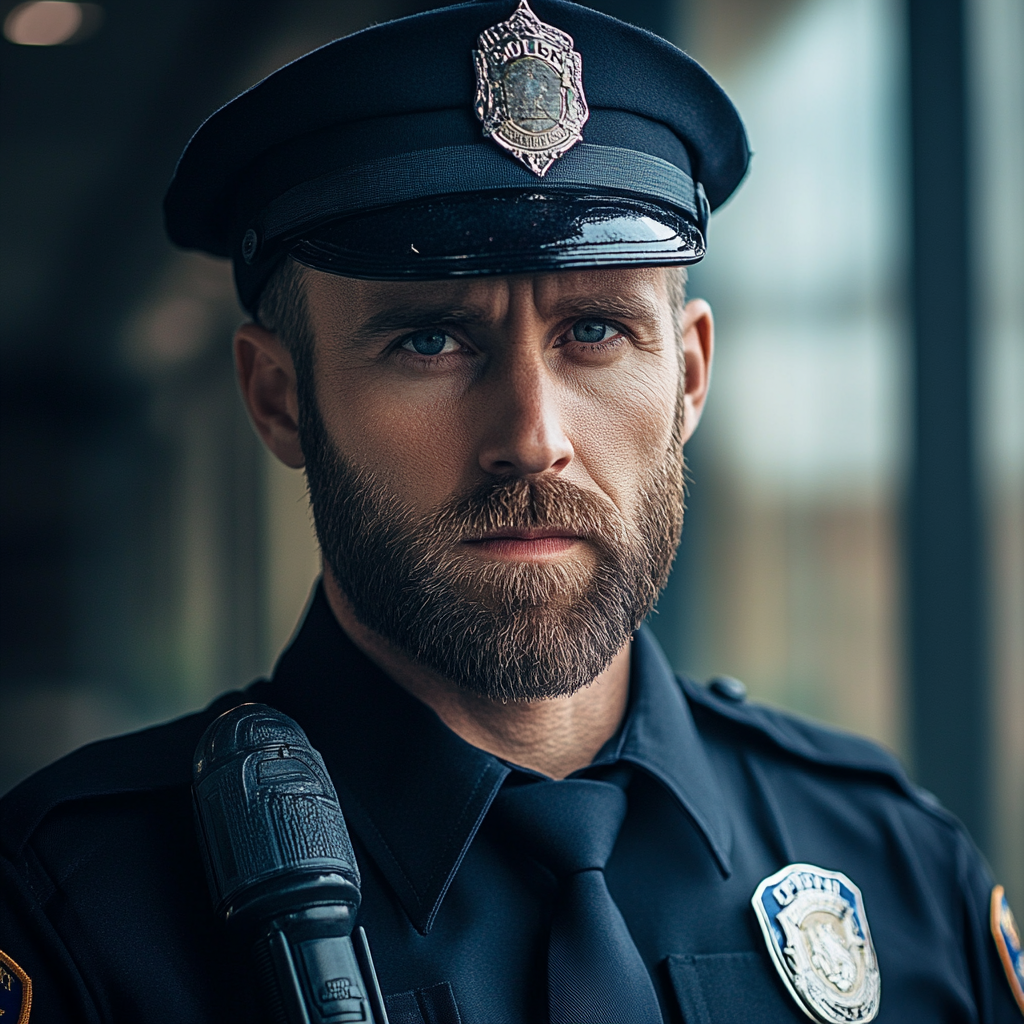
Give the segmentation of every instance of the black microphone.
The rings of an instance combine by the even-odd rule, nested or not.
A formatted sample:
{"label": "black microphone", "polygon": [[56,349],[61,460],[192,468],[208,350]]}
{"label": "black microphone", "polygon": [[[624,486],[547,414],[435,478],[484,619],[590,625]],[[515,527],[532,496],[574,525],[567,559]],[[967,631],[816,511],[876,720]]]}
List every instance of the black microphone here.
{"label": "black microphone", "polygon": [[226,712],[209,725],[197,747],[193,764],[193,800],[198,836],[215,910],[232,932],[252,949],[258,972],[264,980],[271,1020],[276,1024],[388,1024],[365,933],[354,925],[360,902],[360,877],[336,792],[320,755],[310,744],[302,729],[291,718],[268,706],[252,702]]}

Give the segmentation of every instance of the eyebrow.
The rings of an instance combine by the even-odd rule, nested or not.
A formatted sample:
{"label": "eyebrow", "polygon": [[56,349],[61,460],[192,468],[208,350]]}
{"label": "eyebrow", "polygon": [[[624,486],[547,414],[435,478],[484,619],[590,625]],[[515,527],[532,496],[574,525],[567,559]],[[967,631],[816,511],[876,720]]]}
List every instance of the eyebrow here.
{"label": "eyebrow", "polygon": [[583,297],[567,297],[554,306],[554,315],[611,316],[629,320],[650,322],[659,319],[659,310],[656,304],[640,296],[627,298],[622,296],[595,297],[590,295]]}
{"label": "eyebrow", "polygon": [[474,323],[486,319],[482,310],[463,306],[444,304],[433,304],[413,305],[393,306],[369,317],[359,325],[356,334],[362,337],[373,337],[399,330],[449,323]]}

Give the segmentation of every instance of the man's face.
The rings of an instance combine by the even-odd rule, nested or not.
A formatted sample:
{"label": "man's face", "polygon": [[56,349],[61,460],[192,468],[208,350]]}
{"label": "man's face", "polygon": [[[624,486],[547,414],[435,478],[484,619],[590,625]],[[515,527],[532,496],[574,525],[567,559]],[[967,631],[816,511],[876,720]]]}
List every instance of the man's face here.
{"label": "man's face", "polygon": [[301,434],[317,527],[325,558],[359,619],[407,654],[464,687],[498,699],[527,700],[572,692],[597,676],[651,608],[670,566],[682,521],[682,374],[677,332],[662,270],[592,271],[416,283],[370,282],[308,272],[305,281],[315,342],[314,397],[300,392]]}

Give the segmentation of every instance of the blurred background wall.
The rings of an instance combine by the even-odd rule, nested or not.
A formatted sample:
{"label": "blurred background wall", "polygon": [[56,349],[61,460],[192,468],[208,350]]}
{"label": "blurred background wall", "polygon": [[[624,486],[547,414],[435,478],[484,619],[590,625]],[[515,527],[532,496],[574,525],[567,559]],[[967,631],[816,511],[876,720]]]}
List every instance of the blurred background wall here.
{"label": "blurred background wall", "polygon": [[[755,155],[749,182],[712,221],[710,257],[691,274],[691,292],[709,297],[718,315],[718,348],[711,407],[689,451],[688,521],[676,571],[652,623],[679,671],[742,677],[753,696],[879,739],[968,822],[1018,907],[1024,898],[1024,411],[1024,7],[1015,0],[603,0],[596,6],[673,38],[720,79],[746,119]],[[3,357],[0,669],[0,791],[79,744],[192,709],[266,671],[294,628],[319,567],[301,475],[272,462],[254,438],[234,389],[229,338],[241,316],[225,264],[173,250],[162,236],[160,199],[182,146],[206,114],[287,60],[339,35],[434,4],[409,0],[109,0],[102,4],[4,4],[0,105],[3,132],[0,294]],[[938,201],[933,180],[940,162],[948,188]]]}

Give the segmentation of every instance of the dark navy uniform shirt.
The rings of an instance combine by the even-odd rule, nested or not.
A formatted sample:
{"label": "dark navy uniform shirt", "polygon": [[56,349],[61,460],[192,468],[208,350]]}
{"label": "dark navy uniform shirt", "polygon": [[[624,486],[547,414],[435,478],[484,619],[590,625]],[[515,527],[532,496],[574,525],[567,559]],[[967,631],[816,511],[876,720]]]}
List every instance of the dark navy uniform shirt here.
{"label": "dark navy uniform shirt", "polygon": [[[213,915],[194,832],[190,795],[191,758],[198,739],[214,716],[246,700],[271,704],[297,720],[326,760],[348,822],[363,879],[361,921],[367,930],[392,1023],[545,1021],[545,949],[555,882],[545,869],[511,848],[487,812],[498,789],[520,770],[468,744],[370,663],[347,639],[318,590],[298,637],[282,657],[272,679],[223,696],[205,710],[165,725],[83,748],[29,779],[0,802],[0,946],[33,979],[33,1022],[191,1022],[197,1024],[259,1021],[259,981]],[[759,881],[788,864],[802,862],[845,873],[861,888],[881,974],[880,1024],[1019,1020],[987,923],[992,879],[961,825],[911,786],[893,758],[872,744],[675,679],[653,638],[642,629],[633,644],[630,704],[622,727],[582,776],[629,769],[628,813],[607,870],[608,886],[655,981],[666,1022],[807,1022],[773,968],[749,900]]]}

